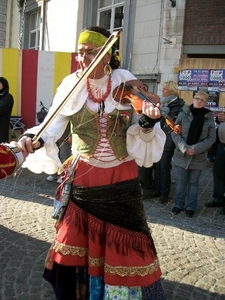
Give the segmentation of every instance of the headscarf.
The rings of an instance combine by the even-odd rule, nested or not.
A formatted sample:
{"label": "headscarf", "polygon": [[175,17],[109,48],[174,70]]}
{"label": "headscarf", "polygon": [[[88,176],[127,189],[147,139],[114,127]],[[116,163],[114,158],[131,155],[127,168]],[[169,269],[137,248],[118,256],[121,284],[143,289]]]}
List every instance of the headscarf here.
{"label": "headscarf", "polygon": [[[104,45],[108,38],[102,34],[101,33],[89,30],[84,30],[80,35],[78,40],[78,44],[91,44],[95,45],[99,47],[102,47]],[[111,47],[108,51],[109,54],[112,54],[112,50]]]}

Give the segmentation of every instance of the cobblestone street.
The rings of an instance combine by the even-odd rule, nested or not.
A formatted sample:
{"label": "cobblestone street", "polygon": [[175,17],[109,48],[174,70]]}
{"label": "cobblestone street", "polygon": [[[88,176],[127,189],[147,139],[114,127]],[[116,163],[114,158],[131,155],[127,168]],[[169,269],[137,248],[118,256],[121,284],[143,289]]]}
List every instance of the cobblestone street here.
{"label": "cobblestone street", "polygon": [[[144,200],[147,219],[150,225],[155,242],[163,274],[162,279],[163,286],[168,300],[190,300],[194,299],[209,300],[225,300],[225,216],[219,214],[220,208],[205,208],[204,203],[208,202],[211,198],[213,186],[212,175],[212,170],[209,166],[202,174],[198,207],[193,218],[187,219],[184,212],[172,217],[173,200],[167,204],[160,204],[158,199]],[[45,258],[54,236],[54,221],[51,217],[53,210],[53,195],[58,183],[46,181],[47,174],[36,175],[25,169],[21,169],[15,177],[0,181],[0,263],[0,300],[7,300],[19,299],[24,300],[55,300],[50,284],[42,279]],[[173,196],[175,184],[172,184],[171,198]]]}

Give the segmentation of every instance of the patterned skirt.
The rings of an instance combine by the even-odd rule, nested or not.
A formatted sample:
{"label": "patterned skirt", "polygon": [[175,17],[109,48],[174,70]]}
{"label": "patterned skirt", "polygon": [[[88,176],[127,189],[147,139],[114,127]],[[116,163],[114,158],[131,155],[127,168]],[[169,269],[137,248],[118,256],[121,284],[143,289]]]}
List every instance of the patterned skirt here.
{"label": "patterned skirt", "polygon": [[57,300],[67,300],[73,299],[82,300],[103,300],[115,299],[120,300],[137,299],[166,299],[160,281],[161,272],[153,240],[144,215],[144,210],[140,195],[139,185],[137,179],[137,167],[134,161],[124,163],[119,166],[107,169],[97,168],[80,161],[76,171],[73,192],[62,222],[56,224],[56,237],[51,246],[46,262],[46,267],[43,277],[53,285]]}

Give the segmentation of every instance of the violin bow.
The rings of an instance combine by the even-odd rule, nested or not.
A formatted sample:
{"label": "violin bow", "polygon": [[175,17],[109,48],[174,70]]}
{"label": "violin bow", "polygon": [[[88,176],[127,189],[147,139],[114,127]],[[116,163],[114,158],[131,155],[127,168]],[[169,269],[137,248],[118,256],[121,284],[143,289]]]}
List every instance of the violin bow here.
{"label": "violin bow", "polygon": [[55,110],[49,118],[43,125],[40,129],[32,139],[32,143],[36,143],[41,136],[46,130],[50,125],[54,119],[65,105],[68,101],[73,93],[77,90],[81,83],[83,83],[89,75],[98,64],[103,57],[117,40],[120,34],[121,30],[117,31],[114,31],[110,36],[105,43],[101,48],[95,57],[92,61],[89,66],[84,72],[75,85],[70,91],[60,104]]}

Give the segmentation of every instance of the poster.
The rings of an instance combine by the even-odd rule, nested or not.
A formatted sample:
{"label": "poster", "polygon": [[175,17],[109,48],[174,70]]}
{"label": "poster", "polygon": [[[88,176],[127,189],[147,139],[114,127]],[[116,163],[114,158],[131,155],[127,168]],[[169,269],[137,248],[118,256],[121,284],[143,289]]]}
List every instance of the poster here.
{"label": "poster", "polygon": [[225,70],[223,69],[186,69],[184,70],[180,70],[178,73],[178,86],[180,90],[189,91],[196,91],[200,89],[206,90],[212,92],[225,92]]}
{"label": "poster", "polygon": [[209,70],[207,69],[188,69],[184,70],[180,70],[178,74],[178,85],[180,90],[194,91],[198,91],[197,90],[199,87],[206,88],[208,87],[209,75]]}
{"label": "poster", "polygon": [[217,91],[224,92],[225,90],[225,70],[210,70],[209,75],[209,79],[208,90],[211,91]]}

